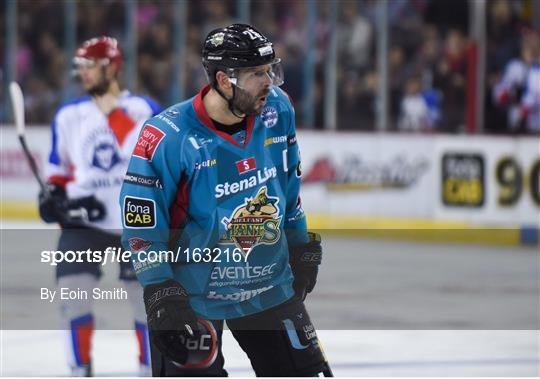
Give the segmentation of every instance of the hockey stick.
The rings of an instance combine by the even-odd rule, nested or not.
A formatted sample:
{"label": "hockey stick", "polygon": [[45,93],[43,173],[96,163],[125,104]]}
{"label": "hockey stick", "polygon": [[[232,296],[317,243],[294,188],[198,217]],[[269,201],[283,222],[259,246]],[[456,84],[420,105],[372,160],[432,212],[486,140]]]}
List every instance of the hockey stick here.
{"label": "hockey stick", "polygon": [[26,143],[25,130],[24,103],[24,99],[22,91],[18,83],[12,81],[9,86],[10,96],[11,99],[17,135],[32,172],[42,191],[46,194],[51,194],[48,188],[41,177],[39,170],[34,158],[31,154]]}
{"label": "hockey stick", "polygon": [[[35,160],[30,151],[26,142],[24,107],[24,97],[21,89],[18,83],[14,82],[11,82],[9,88],[17,134],[18,138],[33,174],[39,185],[41,190],[46,197],[52,196],[50,189],[45,183],[42,178],[38,167]],[[70,219],[64,219],[59,223],[63,225],[68,221],[74,223],[73,219],[88,220],[87,210],[82,207],[81,208],[69,209],[66,216]]]}

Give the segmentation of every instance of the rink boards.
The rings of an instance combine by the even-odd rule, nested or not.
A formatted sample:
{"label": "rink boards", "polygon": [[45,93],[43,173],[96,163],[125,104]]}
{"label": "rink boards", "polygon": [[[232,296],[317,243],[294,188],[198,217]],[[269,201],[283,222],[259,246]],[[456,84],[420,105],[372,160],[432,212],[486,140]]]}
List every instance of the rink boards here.
{"label": "rink boards", "polygon": [[[540,216],[540,137],[507,137],[456,135],[428,135],[364,133],[336,133],[299,131],[298,136],[302,158],[301,170],[303,177],[302,198],[311,228],[328,230],[339,233],[355,230],[357,235],[434,241],[476,242],[509,245],[538,243]],[[36,198],[38,189],[19,146],[12,127],[0,128],[2,135],[0,149],[1,162],[0,179],[2,181],[0,219],[37,219]],[[28,143],[40,167],[45,165],[50,147],[50,132],[48,127],[28,127]]]}

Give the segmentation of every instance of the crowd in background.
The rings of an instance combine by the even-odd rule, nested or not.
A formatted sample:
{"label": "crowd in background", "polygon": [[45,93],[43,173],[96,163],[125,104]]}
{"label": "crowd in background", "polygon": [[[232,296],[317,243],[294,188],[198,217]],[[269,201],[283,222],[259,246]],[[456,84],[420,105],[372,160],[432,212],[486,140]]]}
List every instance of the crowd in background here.
{"label": "crowd in background", "polygon": [[[469,8],[467,0],[395,0],[388,3],[390,32],[388,61],[389,71],[389,130],[435,132],[463,132],[465,125],[467,78],[472,44],[469,37]],[[487,34],[485,108],[485,131],[501,133],[526,132],[525,119],[528,115],[514,116],[524,93],[528,68],[540,62],[540,37],[533,27],[532,0],[494,0],[487,2]],[[27,118],[30,123],[48,123],[62,100],[62,91],[70,77],[66,74],[72,60],[63,51],[64,31],[64,2],[59,0],[18,0],[18,25],[17,80],[22,84],[27,100]],[[338,129],[374,131],[378,80],[376,58],[377,0],[340,0],[338,4],[337,40],[338,52]],[[137,84],[123,83],[131,90],[151,96],[166,106],[182,99],[172,99],[171,79],[176,68],[173,59],[174,3],[167,0],[138,0],[137,5]],[[277,53],[283,60],[286,80],[283,88],[294,98],[296,109],[302,109],[304,97],[304,64],[306,53],[306,8],[303,0],[252,0],[250,7],[251,22],[274,42]],[[185,93],[187,97],[193,96],[206,81],[199,54],[203,39],[211,29],[235,22],[235,0],[189,1],[187,5],[187,16],[185,56]],[[77,1],[76,42],[98,35],[111,35],[123,42],[125,34],[125,0]],[[318,0],[314,34],[315,42],[315,79],[313,84],[315,107],[314,125],[304,125],[301,112],[297,112],[299,127],[323,127],[323,107],[325,65],[330,37],[329,2]],[[509,75],[509,64],[517,60],[521,62],[519,74]],[[5,4],[0,16],[1,30],[6,30]],[[0,44],[2,61],[6,62],[4,32]]]}

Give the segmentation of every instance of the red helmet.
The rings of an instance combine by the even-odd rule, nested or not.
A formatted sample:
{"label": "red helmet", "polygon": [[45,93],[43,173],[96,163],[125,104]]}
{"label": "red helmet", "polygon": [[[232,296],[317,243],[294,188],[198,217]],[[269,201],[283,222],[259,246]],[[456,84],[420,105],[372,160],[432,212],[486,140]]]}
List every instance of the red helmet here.
{"label": "red helmet", "polygon": [[100,37],[92,38],[82,43],[80,47],[77,50],[73,61],[74,65],[87,64],[91,62],[96,62],[104,65],[115,64],[117,67],[117,73],[121,70],[123,62],[123,55],[116,39],[108,36],[102,36]]}

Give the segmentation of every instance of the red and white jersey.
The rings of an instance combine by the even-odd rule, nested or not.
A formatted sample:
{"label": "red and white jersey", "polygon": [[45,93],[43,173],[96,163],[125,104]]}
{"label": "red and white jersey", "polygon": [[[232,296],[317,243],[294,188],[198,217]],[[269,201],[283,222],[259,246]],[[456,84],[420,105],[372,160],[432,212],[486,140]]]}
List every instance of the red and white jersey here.
{"label": "red and white jersey", "polygon": [[120,207],[118,202],[120,191],[137,138],[144,121],[159,113],[160,107],[149,98],[133,95],[123,90],[119,99],[119,107],[108,116],[101,112],[89,95],[64,104],[57,112],[52,123],[52,146],[47,169],[48,181],[65,186],[68,198],[74,199],[93,195],[106,206],[106,217],[101,221],[88,223],[93,227],[105,230],[111,233],[119,234],[122,228]]}
{"label": "red and white jersey", "polygon": [[529,68],[527,64],[522,59],[512,59],[506,66],[502,79],[497,84],[494,89],[493,94],[495,102],[502,105],[506,105],[511,100],[515,101],[520,99],[510,99],[509,97],[520,88],[524,86],[526,81],[527,75]]}
{"label": "red and white jersey", "polygon": [[528,72],[526,80],[526,89],[521,102],[521,105],[527,117],[527,129],[531,132],[540,133],[540,59]]}
{"label": "red and white jersey", "polygon": [[507,121],[511,130],[515,130],[519,127],[521,120],[521,107],[520,103],[521,99],[521,95],[526,84],[527,74],[529,70],[529,66],[521,59],[512,59],[506,66],[502,79],[495,87],[493,91],[493,97],[496,104],[507,107]]}

